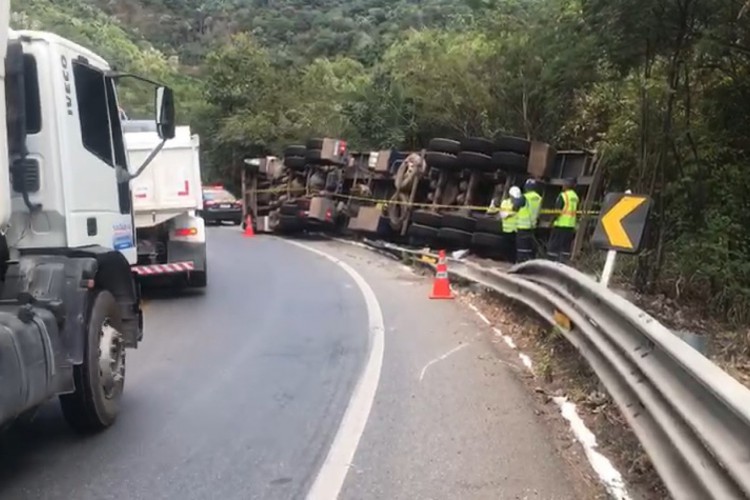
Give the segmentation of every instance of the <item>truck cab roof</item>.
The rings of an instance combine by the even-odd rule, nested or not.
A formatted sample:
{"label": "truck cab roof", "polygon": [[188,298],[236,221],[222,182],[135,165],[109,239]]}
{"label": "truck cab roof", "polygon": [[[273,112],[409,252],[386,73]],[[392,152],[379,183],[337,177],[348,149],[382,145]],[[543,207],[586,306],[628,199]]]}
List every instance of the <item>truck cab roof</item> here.
{"label": "truck cab roof", "polygon": [[105,70],[112,69],[105,59],[83,46],[57,35],[52,33],[32,30],[17,30],[19,31],[10,30],[9,35],[10,39],[21,39],[22,41],[47,43],[48,44],[62,46],[85,57],[90,65]]}

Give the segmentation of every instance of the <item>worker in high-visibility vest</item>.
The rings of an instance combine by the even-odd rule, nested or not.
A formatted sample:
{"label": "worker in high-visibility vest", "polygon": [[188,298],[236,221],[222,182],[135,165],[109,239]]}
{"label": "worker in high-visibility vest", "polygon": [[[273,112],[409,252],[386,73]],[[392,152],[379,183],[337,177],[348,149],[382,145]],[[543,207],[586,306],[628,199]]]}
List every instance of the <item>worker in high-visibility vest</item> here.
{"label": "worker in high-visibility vest", "polygon": [[516,186],[512,186],[509,191],[508,196],[503,199],[500,206],[500,216],[502,221],[503,245],[502,251],[504,259],[514,263],[516,259],[516,243],[517,221],[518,211],[523,202],[523,197],[520,189]]}
{"label": "worker in high-visibility vest", "polygon": [[562,262],[566,262],[570,259],[571,253],[571,248],[575,237],[575,233],[577,225],[577,215],[579,203],[579,198],[575,190],[575,179],[566,179],[564,183],[562,191],[557,199],[555,208],[559,213],[553,223],[553,226],[548,246],[548,255],[551,260]]}
{"label": "worker in high-visibility vest", "polygon": [[532,179],[528,179],[524,185],[524,192],[520,207],[517,214],[516,251],[516,258],[517,262],[523,262],[533,259],[534,255],[534,235],[538,219],[541,206],[542,198],[536,191],[536,182]]}

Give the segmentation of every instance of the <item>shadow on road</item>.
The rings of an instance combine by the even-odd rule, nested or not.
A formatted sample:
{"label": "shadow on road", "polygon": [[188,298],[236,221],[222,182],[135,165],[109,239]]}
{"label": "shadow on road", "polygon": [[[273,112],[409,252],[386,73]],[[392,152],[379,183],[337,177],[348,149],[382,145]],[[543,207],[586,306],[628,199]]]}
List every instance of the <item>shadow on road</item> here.
{"label": "shadow on road", "polygon": [[199,289],[170,285],[152,285],[146,286],[144,285],[141,290],[142,299],[149,301],[171,300],[178,299],[184,299],[204,296],[206,292],[204,289]]}
{"label": "shadow on road", "polygon": [[52,451],[71,446],[84,441],[96,439],[96,436],[82,436],[74,433],[63,418],[57,399],[56,398],[41,406],[35,415],[27,420],[19,420],[0,432],[0,498],[6,498],[3,492],[12,482],[25,473],[41,470],[50,465],[48,457],[52,456]]}

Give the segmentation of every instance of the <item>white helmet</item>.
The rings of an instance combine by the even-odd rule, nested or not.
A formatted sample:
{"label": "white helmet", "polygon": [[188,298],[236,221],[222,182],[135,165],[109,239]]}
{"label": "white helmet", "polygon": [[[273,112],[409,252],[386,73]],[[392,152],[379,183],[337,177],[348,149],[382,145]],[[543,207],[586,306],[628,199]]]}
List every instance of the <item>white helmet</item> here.
{"label": "white helmet", "polygon": [[520,198],[522,195],[520,188],[516,186],[512,186],[509,191],[509,195],[513,198]]}

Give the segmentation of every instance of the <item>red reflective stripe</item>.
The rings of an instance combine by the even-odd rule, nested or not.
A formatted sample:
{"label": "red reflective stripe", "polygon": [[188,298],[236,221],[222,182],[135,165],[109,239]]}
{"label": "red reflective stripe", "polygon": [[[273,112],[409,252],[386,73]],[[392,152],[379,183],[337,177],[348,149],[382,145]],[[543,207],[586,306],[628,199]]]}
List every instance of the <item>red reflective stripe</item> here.
{"label": "red reflective stripe", "polygon": [[195,269],[194,262],[189,261],[187,262],[180,262],[164,264],[158,264],[142,266],[133,266],[132,268],[133,272],[141,276],[149,276],[163,274],[167,274],[191,271]]}
{"label": "red reflective stripe", "polygon": [[576,216],[576,212],[570,210],[570,204],[568,191],[563,191],[562,194],[564,201],[564,206],[561,213],[562,216]]}
{"label": "red reflective stripe", "polygon": [[189,188],[189,183],[186,179],[184,182],[184,190],[177,193],[179,197],[180,196],[188,196],[190,191]]}

